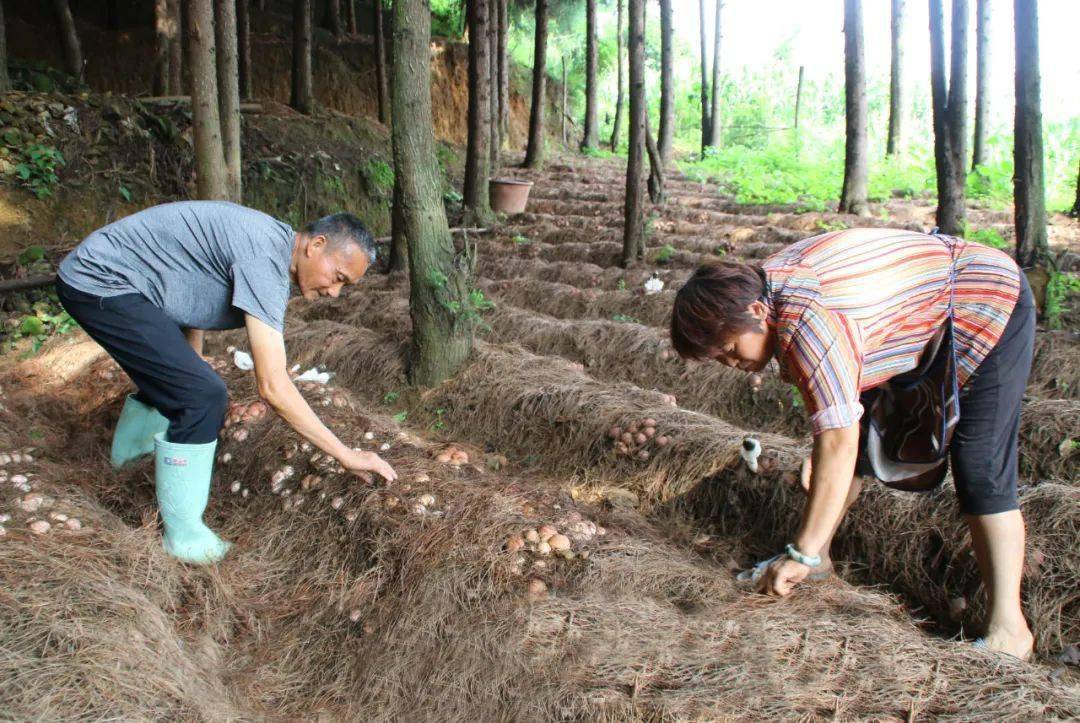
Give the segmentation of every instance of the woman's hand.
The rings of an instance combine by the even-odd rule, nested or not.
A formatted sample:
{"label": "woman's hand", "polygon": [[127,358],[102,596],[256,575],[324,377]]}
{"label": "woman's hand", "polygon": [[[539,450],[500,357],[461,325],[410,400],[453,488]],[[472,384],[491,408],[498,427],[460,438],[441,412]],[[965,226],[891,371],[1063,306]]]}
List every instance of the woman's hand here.
{"label": "woman's hand", "polygon": [[784,597],[790,594],[796,585],[806,579],[810,572],[811,568],[785,556],[778,559],[771,563],[759,581],[758,586],[758,592]]}
{"label": "woman's hand", "polygon": [[346,470],[360,477],[370,483],[371,478],[369,473],[377,473],[388,482],[394,482],[397,478],[397,474],[394,469],[377,454],[370,452],[348,450],[348,453],[344,455],[338,460]]}

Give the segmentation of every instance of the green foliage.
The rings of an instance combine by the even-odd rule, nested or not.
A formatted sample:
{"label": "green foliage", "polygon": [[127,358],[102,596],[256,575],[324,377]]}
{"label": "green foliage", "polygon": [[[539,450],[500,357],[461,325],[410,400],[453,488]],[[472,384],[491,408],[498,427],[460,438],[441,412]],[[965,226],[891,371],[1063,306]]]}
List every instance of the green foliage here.
{"label": "green foliage", "polygon": [[393,404],[400,398],[400,393],[396,391],[390,391],[385,394],[383,398],[383,403],[388,406]]}
{"label": "green foliage", "polygon": [[666,244],[657,252],[654,258],[655,263],[660,264],[665,264],[670,261],[676,250],[672,245]]}
{"label": "green foliage", "polygon": [[636,324],[639,323],[638,319],[631,316],[620,313],[617,313],[612,315],[612,320],[616,322],[625,323],[632,323]]}
{"label": "green foliage", "polygon": [[37,245],[28,247],[18,254],[17,261],[22,266],[28,266],[37,262],[44,260],[46,253],[43,247]]}
{"label": "green foliage", "polygon": [[42,301],[35,304],[35,313],[25,315],[20,319],[10,319],[8,323],[11,328],[7,336],[8,347],[13,348],[20,339],[31,339],[30,354],[36,353],[47,339],[52,335],[68,333],[79,325],[66,311],[61,309],[56,313],[52,313],[56,306],[56,302],[50,301]]}
{"label": "green foliage", "polygon": [[1080,293],[1080,275],[1051,271],[1046,289],[1044,313],[1047,327],[1051,329],[1059,329],[1063,327],[1062,316],[1071,297]]}
{"label": "green foliage", "polygon": [[443,193],[443,198],[444,202],[450,204],[459,204],[463,202],[463,197],[459,192],[454,189],[449,189]]}
{"label": "green foliage", "polygon": [[968,232],[965,237],[969,240],[977,242],[990,247],[1005,250],[1010,250],[1010,245],[1004,239],[999,232],[991,228],[986,228]]}
{"label": "green foliage", "polygon": [[388,163],[379,159],[373,159],[368,162],[364,168],[364,176],[373,187],[384,194],[392,192],[395,179],[394,168]]}
{"label": "green foliage", "polygon": [[466,6],[464,0],[431,0],[430,6],[431,10],[431,35],[451,38],[462,38],[465,29],[466,15]]}
{"label": "green foliage", "polygon": [[512,237],[512,242],[517,245],[521,245],[528,244],[532,243],[531,239],[523,235],[519,234]]}
{"label": "green foliage", "polygon": [[617,283],[617,289],[621,291],[626,290],[627,286],[625,278],[620,278]]}
{"label": "green foliage", "polygon": [[726,256],[728,250],[724,245],[719,245],[713,248],[713,254],[721,257]]}
{"label": "green foliage", "polygon": [[401,424],[405,422],[408,416],[408,411],[401,411],[393,415],[393,420],[399,424]]}
{"label": "green foliage", "polygon": [[125,201],[130,203],[132,200],[132,195],[129,189],[122,185],[118,186],[118,191],[120,195]]}
{"label": "green foliage", "polygon": [[64,157],[59,150],[50,146],[38,144],[32,144],[20,150],[22,161],[15,165],[15,174],[19,181],[39,199],[44,199],[52,196],[54,187],[59,183],[57,168],[65,165]]}
{"label": "green foliage", "polygon": [[436,416],[435,420],[431,423],[430,428],[433,430],[440,431],[445,429],[446,425],[443,418],[448,409],[442,408],[435,408],[434,412]]}

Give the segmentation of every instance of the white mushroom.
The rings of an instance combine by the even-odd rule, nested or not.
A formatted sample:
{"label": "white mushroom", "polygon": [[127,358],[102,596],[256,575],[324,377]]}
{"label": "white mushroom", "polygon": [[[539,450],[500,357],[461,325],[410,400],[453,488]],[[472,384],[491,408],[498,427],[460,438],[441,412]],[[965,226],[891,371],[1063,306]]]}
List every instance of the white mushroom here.
{"label": "white mushroom", "polygon": [[759,471],[758,458],[762,452],[760,443],[755,437],[746,437],[742,442],[740,449],[740,455],[747,465],[751,472],[756,473]]}

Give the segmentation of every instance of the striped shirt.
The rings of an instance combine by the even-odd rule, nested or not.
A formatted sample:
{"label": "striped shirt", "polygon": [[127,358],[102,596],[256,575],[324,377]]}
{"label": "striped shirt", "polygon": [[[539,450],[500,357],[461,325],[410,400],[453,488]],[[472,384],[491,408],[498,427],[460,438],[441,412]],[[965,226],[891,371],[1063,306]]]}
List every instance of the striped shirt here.
{"label": "striped shirt", "polygon": [[1019,294],[1019,268],[1007,254],[974,242],[954,238],[954,250],[940,237],[900,230],[878,229],[852,229],[811,237],[787,247],[764,261],[771,322],[775,325],[777,354],[783,378],[797,386],[809,412],[815,435],[827,429],[850,427],[863,415],[859,394],[916,367],[924,348],[948,316],[950,270],[954,253],[956,262],[954,318],[958,382],[962,387],[1000,338]]}

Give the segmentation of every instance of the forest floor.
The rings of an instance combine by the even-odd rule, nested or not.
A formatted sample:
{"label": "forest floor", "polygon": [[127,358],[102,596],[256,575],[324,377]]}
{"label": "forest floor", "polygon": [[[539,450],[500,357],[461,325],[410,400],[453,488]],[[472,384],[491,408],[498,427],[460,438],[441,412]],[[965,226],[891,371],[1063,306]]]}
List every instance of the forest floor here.
{"label": "forest floor", "polygon": [[[161,552],[149,462],[114,472],[107,467],[107,444],[129,382],[80,332],[54,338],[35,357],[6,366],[0,378],[0,510],[6,517],[0,542],[0,704],[15,718],[178,718],[281,717],[310,719],[573,720],[1072,718],[1080,717],[1080,477],[1080,343],[1075,328],[1040,330],[1021,439],[1022,501],[1029,527],[1024,607],[1037,633],[1037,660],[1028,664],[973,649],[985,599],[950,485],[931,495],[907,495],[869,485],[836,536],[839,577],[803,587],[787,600],[765,598],[738,586],[733,573],[781,547],[802,510],[796,471],[809,446],[798,396],[770,370],[755,391],[742,373],[715,365],[687,365],[671,351],[665,326],[675,288],[699,262],[722,257],[757,259],[812,233],[861,224],[927,229],[926,210],[909,202],[890,203],[872,219],[734,204],[708,187],[671,176],[666,206],[654,210],[646,263],[630,271],[619,268],[623,174],[620,161],[554,160],[543,173],[510,172],[537,182],[527,212],[470,239],[478,248],[477,286],[495,302],[467,367],[443,385],[420,393],[405,386],[409,291],[403,277],[370,275],[340,299],[294,300],[285,335],[291,363],[332,371],[331,385],[304,385],[302,392],[349,444],[379,451],[400,471],[395,485],[357,483],[297,440],[282,422],[259,413],[252,376],[232,365],[228,347],[245,345],[241,333],[216,334],[207,347],[230,388],[236,419],[223,433],[207,521],[237,546],[214,570],[185,568]],[[750,473],[737,451],[748,434],[763,444],[759,473]],[[656,269],[667,288],[646,296],[642,284]],[[972,211],[983,226],[1008,220]]]}

